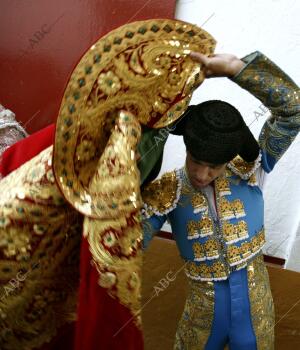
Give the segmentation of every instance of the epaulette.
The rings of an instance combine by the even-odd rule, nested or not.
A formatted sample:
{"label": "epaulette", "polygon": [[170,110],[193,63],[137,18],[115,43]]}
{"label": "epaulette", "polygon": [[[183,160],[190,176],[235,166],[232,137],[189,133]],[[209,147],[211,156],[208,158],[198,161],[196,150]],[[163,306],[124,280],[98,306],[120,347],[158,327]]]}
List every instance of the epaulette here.
{"label": "epaulette", "polygon": [[236,157],[231,161],[227,164],[227,166],[231,171],[231,172],[240,177],[244,180],[249,180],[250,178],[260,166],[261,158],[261,153],[259,153],[259,155],[255,161],[251,162],[247,162],[244,160],[239,156]]}
{"label": "epaulette", "polygon": [[142,217],[147,219],[153,215],[157,215],[162,216],[168,213],[174,209],[177,205],[180,196],[182,184],[181,183],[181,179],[177,170],[173,170],[175,171],[165,173],[161,178],[152,182],[146,186],[142,193],[143,202]]}

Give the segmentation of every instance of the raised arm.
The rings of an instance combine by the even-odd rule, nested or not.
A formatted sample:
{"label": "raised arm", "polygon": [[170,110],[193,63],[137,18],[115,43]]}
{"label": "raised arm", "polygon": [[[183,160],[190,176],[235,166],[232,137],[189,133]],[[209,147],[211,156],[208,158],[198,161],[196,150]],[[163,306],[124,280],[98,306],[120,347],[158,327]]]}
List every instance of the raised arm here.
{"label": "raised arm", "polygon": [[288,148],[297,135],[300,129],[300,95],[299,88],[288,75],[283,72],[280,68],[260,52],[255,52],[242,59],[247,64],[232,80],[240,86],[248,91],[262,102],[271,112],[271,116],[265,123],[261,131],[259,138],[259,142],[262,152],[262,166],[266,172],[270,172],[278,161]]}
{"label": "raised arm", "polygon": [[239,60],[236,56],[225,54],[214,55],[210,57],[207,57],[197,53],[191,53],[192,57],[201,64],[207,77],[227,77],[249,92],[257,98],[270,110],[272,115],[266,122],[263,127],[259,137],[259,142],[262,153],[262,166],[266,172],[270,172],[295,138],[299,131],[300,127],[300,95],[299,88],[288,75],[287,75],[276,65],[264,55],[259,52],[255,52]]}

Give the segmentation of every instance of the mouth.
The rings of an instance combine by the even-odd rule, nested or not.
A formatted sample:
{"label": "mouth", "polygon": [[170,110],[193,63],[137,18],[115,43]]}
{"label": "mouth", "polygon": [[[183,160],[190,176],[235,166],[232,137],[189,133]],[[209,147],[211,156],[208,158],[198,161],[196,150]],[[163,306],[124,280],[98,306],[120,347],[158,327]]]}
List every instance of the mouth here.
{"label": "mouth", "polygon": [[204,187],[208,185],[209,183],[210,182],[206,182],[200,181],[194,178],[193,181],[197,187]]}

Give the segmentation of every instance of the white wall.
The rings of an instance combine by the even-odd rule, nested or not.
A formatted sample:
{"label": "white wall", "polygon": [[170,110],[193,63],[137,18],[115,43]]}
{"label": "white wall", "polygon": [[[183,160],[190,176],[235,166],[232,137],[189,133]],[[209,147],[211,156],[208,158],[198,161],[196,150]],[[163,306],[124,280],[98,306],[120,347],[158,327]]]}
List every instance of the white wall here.
{"label": "white wall", "polygon": [[[300,55],[300,23],[299,19],[300,7],[300,1],[296,0],[209,0],[181,0],[177,1],[176,18],[196,24],[202,27],[215,37],[218,42],[216,52],[222,52],[233,53],[240,57],[254,51],[260,50],[275,62],[300,85],[299,59]],[[265,218],[267,242],[265,253],[287,259],[287,267],[296,270],[300,271],[300,244],[300,138],[299,135],[295,142],[277,165],[273,172],[268,176],[265,188]],[[199,103],[208,99],[220,99],[230,102],[239,109],[256,137],[269,113],[255,120],[255,112],[261,112],[259,108],[261,102],[226,78],[206,80],[194,95],[191,103]],[[170,135],[165,150],[163,165],[161,173],[184,165],[185,149],[181,138]],[[299,235],[295,236],[299,227]]]}

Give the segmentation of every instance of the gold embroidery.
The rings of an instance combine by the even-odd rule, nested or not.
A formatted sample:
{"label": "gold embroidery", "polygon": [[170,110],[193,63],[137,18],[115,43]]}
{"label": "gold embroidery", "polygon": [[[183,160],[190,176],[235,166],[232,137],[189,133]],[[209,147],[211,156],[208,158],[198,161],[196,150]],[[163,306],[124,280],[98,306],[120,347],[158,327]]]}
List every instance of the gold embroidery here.
{"label": "gold embroidery", "polygon": [[196,193],[192,195],[191,202],[194,209],[194,213],[197,213],[205,211],[209,208],[208,207],[207,201],[205,197],[202,193]]}
{"label": "gold embroidery", "polygon": [[242,259],[246,259],[249,258],[249,257],[252,253],[252,244],[249,242],[243,242],[241,245],[240,250],[241,256],[242,254]]}
{"label": "gold embroidery", "polygon": [[193,243],[194,261],[201,261],[215,259],[219,258],[219,245],[217,241],[212,239],[209,240],[207,240],[204,244],[197,242]]}
{"label": "gold embroidery", "polygon": [[191,239],[195,239],[199,237],[198,228],[198,222],[194,221],[190,220],[192,221],[188,221],[187,226],[188,237],[186,237],[190,240]]}
{"label": "gold embroidery", "polygon": [[232,224],[228,222],[225,221],[223,224],[223,235],[227,244],[229,243],[233,243],[243,239],[248,238],[248,231],[247,224],[245,221],[241,220],[236,224]]}
{"label": "gold embroidery", "polygon": [[[188,55],[191,49],[209,55],[214,51],[215,41],[207,32],[196,26],[180,21],[164,19],[154,19],[127,24],[109,33],[94,44],[84,55],[73,72],[66,88],[57,119],[54,154],[54,171],[58,184],[66,199],[81,213],[96,218],[116,217],[114,211],[108,211],[105,204],[122,206],[127,211],[126,203],[122,203],[122,198],[118,198],[118,190],[112,198],[106,196],[103,186],[91,188],[90,183],[96,175],[97,169],[108,140],[121,111],[134,115],[139,123],[158,128],[166,126],[178,119],[186,110],[194,90],[200,85],[204,78],[200,65],[192,60]],[[120,186],[127,186],[131,182],[118,179]],[[123,163],[111,164],[115,167],[124,167]]]}
{"label": "gold embroidery", "polygon": [[222,197],[219,200],[220,215],[222,220],[228,220],[234,218],[235,218],[234,209],[233,211],[232,203],[227,200],[226,198]]}
{"label": "gold embroidery", "polygon": [[202,216],[202,217],[199,223],[200,232],[200,236],[203,237],[205,237],[213,234],[214,231],[212,219],[210,217],[206,216]]}
{"label": "gold embroidery", "polygon": [[235,174],[240,175],[244,177],[244,176],[248,178],[252,175],[255,170],[256,165],[256,161],[252,162],[247,162],[243,160],[240,156],[237,156],[230,162],[228,164],[229,167]]}
{"label": "gold embroidery", "polygon": [[215,261],[211,268],[212,272],[214,277],[218,279],[226,279],[227,277],[226,271],[223,264],[219,261],[216,262]]}
{"label": "gold embroidery", "polygon": [[[230,272],[236,270],[243,268],[247,266],[247,262],[258,253],[259,253],[265,241],[264,234],[264,230],[262,230],[248,242],[244,242],[240,247],[233,245],[228,246],[227,251],[227,260],[231,267],[231,271],[219,260],[210,265],[204,262],[197,264],[189,260],[186,264],[186,268],[185,270],[188,277],[195,280],[209,281],[226,279]],[[203,261],[209,259],[218,259],[219,255],[219,243],[215,240],[209,240],[202,244],[196,241],[193,245],[193,249],[195,257],[193,261]]]}
{"label": "gold embroidery", "polygon": [[203,244],[199,243],[200,242],[195,242],[193,245],[193,250],[195,258],[193,259],[196,261],[201,261],[206,260],[205,251],[204,253],[204,248]]}
{"label": "gold embroidery", "polygon": [[248,242],[243,242],[240,247],[233,245],[228,246],[227,251],[228,260],[230,265],[233,266],[237,265],[247,260],[251,257],[255,255],[261,249],[265,242],[265,238],[264,231],[263,229]]}
{"label": "gold embroidery", "polygon": [[208,265],[205,263],[201,263],[198,265],[194,262],[188,261],[186,265],[185,269],[187,276],[194,280],[212,281],[213,280],[223,280],[227,278],[229,271],[225,268],[224,264],[219,261],[214,262],[212,265]]}
{"label": "gold embroidery", "polygon": [[235,199],[231,204],[233,210],[236,218],[238,218],[246,216],[244,209],[244,205],[240,199]]}
{"label": "gold embroidery", "polygon": [[238,222],[237,226],[237,230],[239,238],[243,239],[248,238],[248,228],[247,223],[243,220],[242,220]]}
{"label": "gold embroidery", "polygon": [[242,201],[239,199],[233,200],[235,201],[229,202],[226,198],[222,197],[219,200],[219,204],[221,219],[223,220],[227,220],[235,218],[240,218],[246,216],[244,209],[244,205]]}
{"label": "gold embroidery", "polygon": [[179,189],[180,191],[179,181],[177,178],[175,170],[172,172],[166,173],[159,179],[149,184],[143,191],[142,195],[144,203],[145,203],[144,208],[146,216],[149,217],[155,214],[163,215],[163,214],[167,213],[170,209],[174,208],[179,197]]}
{"label": "gold embroidery", "polygon": [[79,262],[82,227],[82,216],[66,203],[53,180],[51,167],[52,147],[50,147],[0,181],[0,218],[0,222],[4,223],[0,228],[0,281],[0,349],[28,349],[39,348],[54,337],[58,329],[66,323],[75,320],[77,297],[77,292],[79,281]]}
{"label": "gold embroidery", "polygon": [[255,173],[251,175],[248,181],[248,185],[252,186],[256,186],[258,185]]}
{"label": "gold embroidery", "polygon": [[257,235],[253,237],[252,240],[252,249],[255,253],[256,252],[261,248],[261,243],[262,239],[261,236]]}
{"label": "gold embroidery", "polygon": [[182,316],[179,322],[175,339],[174,350],[181,350],[187,348],[190,350],[204,349],[210,334],[213,320],[214,308],[214,286],[212,282],[206,282],[194,281],[189,279],[189,291]]}
{"label": "gold embroidery", "polygon": [[235,225],[228,222],[225,222],[223,225],[223,235],[225,239],[226,242],[235,242],[238,238],[238,233]]}
{"label": "gold embroidery", "polygon": [[252,322],[257,342],[257,350],[274,350],[274,331],[275,321],[273,300],[270,288],[268,273],[263,260],[263,256],[261,255],[247,266],[248,276],[248,283],[251,314]]}
{"label": "gold embroidery", "polygon": [[239,247],[232,245],[227,248],[227,254],[228,260],[231,265],[234,264],[238,263],[241,260],[240,251]]}
{"label": "gold embroidery", "polygon": [[198,277],[199,275],[204,279],[210,279],[212,278],[211,267],[205,264],[201,264],[201,265],[196,266],[196,269],[197,273],[195,277]]}
{"label": "gold embroidery", "polygon": [[107,197],[107,203],[97,202],[105,207],[103,211],[108,216],[95,218],[84,216],[84,234],[88,241],[93,260],[99,273],[99,285],[106,288],[109,295],[119,299],[120,303],[127,307],[134,316],[134,321],[139,328],[141,324],[140,315],[137,315],[140,308],[140,286],[142,258],[141,248],[142,234],[140,222],[140,215],[141,201],[139,189],[139,174],[133,153],[140,136],[141,128],[136,118],[128,113],[123,112],[118,120],[102,155],[95,175],[90,182],[91,194],[102,189],[102,199]]}
{"label": "gold embroidery", "polygon": [[217,241],[213,239],[208,239],[204,244],[204,248],[205,254],[208,260],[209,259],[215,259],[219,257],[219,251],[218,253],[219,246],[218,241]]}
{"label": "gold embroidery", "polygon": [[229,181],[226,177],[220,177],[215,180],[215,188],[217,192],[218,192],[220,196],[229,195],[231,194],[230,188]]}

